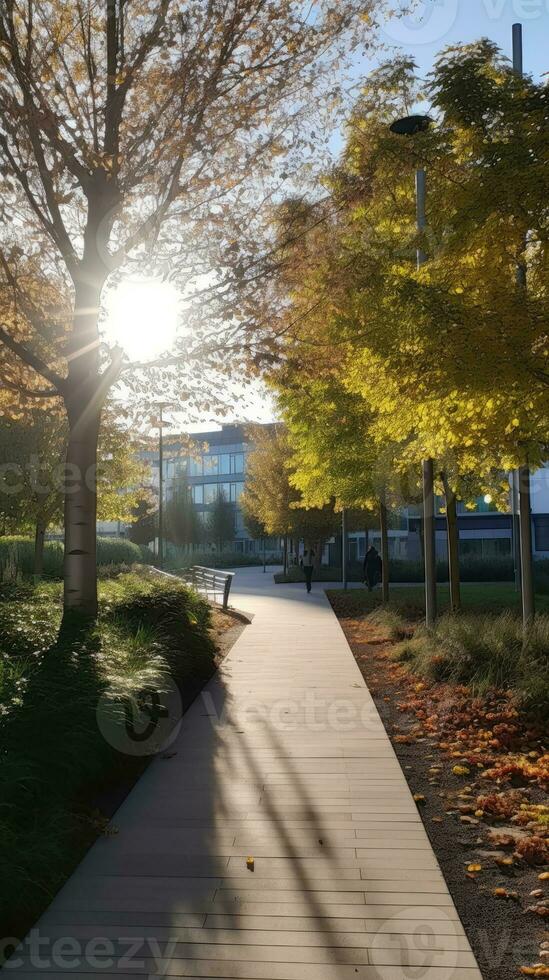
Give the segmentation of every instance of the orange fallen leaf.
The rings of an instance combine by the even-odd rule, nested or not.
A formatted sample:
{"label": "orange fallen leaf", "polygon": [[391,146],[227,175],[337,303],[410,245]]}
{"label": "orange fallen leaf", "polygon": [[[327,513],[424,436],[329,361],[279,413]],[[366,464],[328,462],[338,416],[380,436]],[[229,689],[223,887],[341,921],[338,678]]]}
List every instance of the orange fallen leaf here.
{"label": "orange fallen leaf", "polygon": [[482,870],[482,865],[480,864],[469,864],[467,868],[468,872],[478,872]]}

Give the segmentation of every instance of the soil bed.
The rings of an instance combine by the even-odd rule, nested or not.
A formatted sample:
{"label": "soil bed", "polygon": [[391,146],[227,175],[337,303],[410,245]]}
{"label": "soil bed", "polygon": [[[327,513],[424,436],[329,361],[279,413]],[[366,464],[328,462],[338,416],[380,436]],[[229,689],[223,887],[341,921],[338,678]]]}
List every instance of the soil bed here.
{"label": "soil bed", "polygon": [[[514,980],[522,975],[549,976],[549,880],[547,860],[547,750],[540,727],[519,716],[506,692],[491,692],[477,700],[463,687],[426,682],[390,657],[396,645],[382,625],[350,609],[341,595],[334,593],[329,597],[398,756],[427,832],[485,980]],[[517,777],[513,764],[519,750],[533,765],[528,778]],[[537,964],[537,972],[528,973]]]}

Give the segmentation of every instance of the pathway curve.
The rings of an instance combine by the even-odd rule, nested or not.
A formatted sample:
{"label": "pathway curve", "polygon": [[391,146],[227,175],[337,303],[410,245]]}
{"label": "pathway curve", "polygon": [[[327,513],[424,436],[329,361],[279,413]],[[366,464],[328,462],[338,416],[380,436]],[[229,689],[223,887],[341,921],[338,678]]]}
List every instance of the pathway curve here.
{"label": "pathway curve", "polygon": [[[254,614],[253,622],[241,635],[219,673],[185,714],[175,743],[149,767],[114,818],[118,834],[98,840],[38,924],[44,968],[50,977],[87,973],[112,977],[166,976],[266,980],[482,980],[396,756],[341,629],[319,585],[309,597],[302,586],[274,587],[271,572],[240,570],[235,581],[234,605]],[[35,946],[27,943],[15,970],[22,979],[39,975]]]}

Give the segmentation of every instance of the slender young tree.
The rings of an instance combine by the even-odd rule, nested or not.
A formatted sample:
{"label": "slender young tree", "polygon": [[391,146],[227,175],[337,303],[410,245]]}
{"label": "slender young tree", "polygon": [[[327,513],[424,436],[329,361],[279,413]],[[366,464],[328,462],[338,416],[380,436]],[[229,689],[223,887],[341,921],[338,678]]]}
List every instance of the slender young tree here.
{"label": "slender young tree", "polygon": [[222,552],[227,542],[233,542],[235,537],[235,508],[227,499],[226,495],[221,490],[215,500],[208,516],[207,526],[209,538],[217,547],[220,552]]}

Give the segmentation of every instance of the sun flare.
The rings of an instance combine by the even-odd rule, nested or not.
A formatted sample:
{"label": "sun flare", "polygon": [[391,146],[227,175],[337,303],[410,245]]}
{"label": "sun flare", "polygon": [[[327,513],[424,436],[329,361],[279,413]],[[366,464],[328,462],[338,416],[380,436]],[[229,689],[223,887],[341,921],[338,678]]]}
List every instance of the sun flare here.
{"label": "sun flare", "polygon": [[106,317],[103,323],[103,337],[109,343],[121,346],[130,360],[146,361],[170,350],[176,338],[179,314],[180,294],[174,285],[155,278],[124,280],[107,295],[105,306]]}

